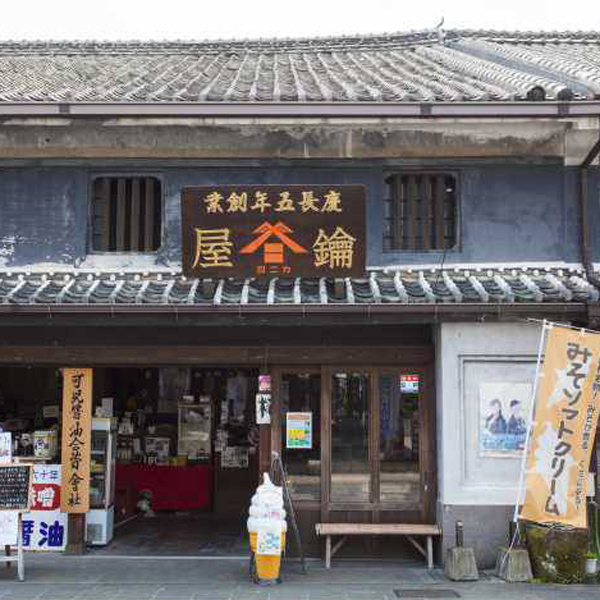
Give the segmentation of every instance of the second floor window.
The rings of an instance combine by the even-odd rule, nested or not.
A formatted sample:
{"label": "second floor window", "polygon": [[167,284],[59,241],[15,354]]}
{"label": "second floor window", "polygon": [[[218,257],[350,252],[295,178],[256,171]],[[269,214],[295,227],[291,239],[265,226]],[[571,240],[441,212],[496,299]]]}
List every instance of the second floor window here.
{"label": "second floor window", "polygon": [[457,196],[455,175],[432,173],[394,174],[386,179],[387,194],[384,206],[384,222],[383,245],[386,251],[400,250],[415,251],[445,250],[455,248],[458,238]]}
{"label": "second floor window", "polygon": [[98,177],[93,180],[92,189],[92,250],[103,252],[151,252],[157,250],[161,243],[162,211],[162,192],[160,179],[153,177]]}

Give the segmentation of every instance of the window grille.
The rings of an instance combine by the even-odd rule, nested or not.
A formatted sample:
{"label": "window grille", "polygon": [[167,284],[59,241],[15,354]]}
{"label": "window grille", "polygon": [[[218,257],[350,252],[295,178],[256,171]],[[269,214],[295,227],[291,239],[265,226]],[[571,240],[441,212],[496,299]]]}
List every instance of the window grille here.
{"label": "window grille", "polygon": [[452,175],[444,174],[436,174],[414,173],[393,175],[386,179],[387,189],[387,198],[384,204],[384,250],[399,250],[422,251],[451,249],[456,246],[458,233],[456,178]]}
{"label": "window grille", "polygon": [[101,252],[149,252],[157,250],[161,243],[162,211],[162,192],[160,180],[155,177],[99,177],[94,179],[92,187],[92,249]]}

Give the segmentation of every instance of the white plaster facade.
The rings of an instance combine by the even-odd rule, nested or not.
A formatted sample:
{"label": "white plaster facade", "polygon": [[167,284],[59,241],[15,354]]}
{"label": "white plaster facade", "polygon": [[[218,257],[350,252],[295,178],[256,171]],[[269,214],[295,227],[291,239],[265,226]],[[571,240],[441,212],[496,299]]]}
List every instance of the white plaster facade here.
{"label": "white plaster facade", "polygon": [[446,323],[439,325],[436,335],[436,364],[437,428],[439,501],[441,505],[496,506],[515,505],[520,468],[520,459],[513,457],[480,457],[479,446],[479,389],[482,382],[500,382],[533,383],[542,323],[514,323]]}

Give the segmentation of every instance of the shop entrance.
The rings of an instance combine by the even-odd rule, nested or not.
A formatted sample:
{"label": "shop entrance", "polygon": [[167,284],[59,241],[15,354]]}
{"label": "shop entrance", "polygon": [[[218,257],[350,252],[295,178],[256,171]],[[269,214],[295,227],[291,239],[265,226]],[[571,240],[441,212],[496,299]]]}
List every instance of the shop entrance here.
{"label": "shop entrance", "polygon": [[[340,367],[275,369],[275,390],[272,447],[281,453],[288,476],[288,483],[298,507],[303,534],[309,548],[319,549],[313,532],[316,522],[365,523],[435,523],[436,480],[432,370],[428,367]],[[402,542],[385,540],[359,539],[348,544],[344,551],[350,554],[380,553],[398,556]],[[407,544],[405,551],[407,556],[414,556],[413,548]]]}
{"label": "shop entrance", "polygon": [[96,552],[124,555],[166,555],[243,554],[247,552],[245,525],[249,500],[258,482],[258,431],[256,426],[254,400],[258,386],[257,369],[227,367],[205,368],[167,367],[163,368],[98,368],[94,370],[95,406],[101,414],[104,406],[117,417],[116,439],[115,524],[113,541],[107,546],[96,546]]}

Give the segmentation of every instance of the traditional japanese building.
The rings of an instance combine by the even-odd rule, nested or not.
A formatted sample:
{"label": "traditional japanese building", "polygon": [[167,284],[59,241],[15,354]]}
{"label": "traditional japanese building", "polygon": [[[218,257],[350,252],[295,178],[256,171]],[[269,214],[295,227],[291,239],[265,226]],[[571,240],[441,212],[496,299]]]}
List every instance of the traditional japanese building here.
{"label": "traditional japanese building", "polygon": [[[527,413],[540,333],[539,318],[597,328],[599,314],[599,262],[600,38],[596,33],[431,32],[315,39],[182,42],[0,42],[0,395],[4,420],[22,419],[31,430],[49,426],[42,407],[59,404],[61,367],[92,367],[95,408],[108,396],[119,419],[143,412],[150,434],[140,418],[118,444],[116,519],[132,514],[142,486],[154,491],[154,510],[202,510],[216,530],[240,531],[259,473],[269,469],[272,450],[280,453],[287,470],[306,549],[320,552],[317,522],[438,524],[437,555],[454,542],[455,523],[460,519],[482,565],[489,566],[506,537],[516,497],[523,440],[522,419]],[[211,407],[203,454],[178,451],[177,404],[182,401]],[[339,552],[414,556],[412,547],[386,537],[367,549],[361,537]],[[270,424],[255,425],[259,374],[271,374]],[[143,447],[148,435],[170,440],[166,456]],[[118,529],[113,543],[124,552],[137,551],[118,539],[135,521]],[[198,467],[182,480],[174,469]],[[75,524],[69,535],[76,541],[84,535]]]}

